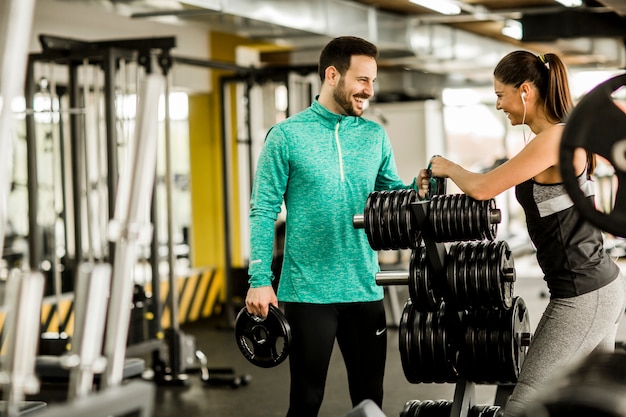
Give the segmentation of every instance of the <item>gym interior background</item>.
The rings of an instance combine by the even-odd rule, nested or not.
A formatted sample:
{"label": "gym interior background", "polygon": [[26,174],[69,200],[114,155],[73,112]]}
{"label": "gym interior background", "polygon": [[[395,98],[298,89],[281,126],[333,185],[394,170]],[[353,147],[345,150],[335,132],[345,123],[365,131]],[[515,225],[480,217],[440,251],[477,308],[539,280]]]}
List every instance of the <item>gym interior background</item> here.
{"label": "gym interior background", "polygon": [[[477,171],[491,169],[517,151],[530,131],[510,126],[504,114],[496,111],[490,71],[501,56],[514,49],[561,53],[571,70],[571,82],[576,101],[606,79],[625,73],[626,4],[619,0],[584,0],[565,5],[554,0],[467,0],[452,2],[459,14],[442,14],[405,0],[287,0],[160,0],[3,0],[0,144],[0,242],[0,287],[4,301],[1,313],[3,410],[6,415],[99,415],[280,416],[285,414],[288,391],[288,364],[263,369],[246,360],[235,343],[235,322],[246,292],[248,202],[256,158],[269,126],[308,106],[320,85],[315,64],[322,46],[334,36],[352,34],[373,40],[381,49],[377,92],[364,115],[383,124],[391,137],[401,177],[412,179],[434,154],[443,154]],[[380,266],[394,278],[385,288],[390,333],[384,414],[418,415],[406,402],[442,400],[445,415],[469,415],[468,404],[497,405],[511,380],[483,375],[480,381],[408,381],[406,349],[402,341],[413,251],[405,247],[388,249],[380,242]],[[491,239],[507,244],[500,270],[516,277],[508,286],[516,298],[514,312],[502,330],[517,335],[506,340],[500,363],[476,352],[483,370],[520,366],[524,350],[523,335],[531,334],[548,299],[515,197],[509,191],[493,200],[500,220],[488,226]],[[321,417],[345,416],[350,412],[345,373],[335,350]],[[596,173],[598,208],[606,213],[620,214],[614,203],[619,183],[614,164],[604,160]],[[625,253],[624,233],[605,233],[607,251],[622,265]],[[623,90],[614,93],[615,100],[626,100]],[[618,340],[626,339],[626,330],[620,329]],[[446,193],[459,193],[451,183]]]}

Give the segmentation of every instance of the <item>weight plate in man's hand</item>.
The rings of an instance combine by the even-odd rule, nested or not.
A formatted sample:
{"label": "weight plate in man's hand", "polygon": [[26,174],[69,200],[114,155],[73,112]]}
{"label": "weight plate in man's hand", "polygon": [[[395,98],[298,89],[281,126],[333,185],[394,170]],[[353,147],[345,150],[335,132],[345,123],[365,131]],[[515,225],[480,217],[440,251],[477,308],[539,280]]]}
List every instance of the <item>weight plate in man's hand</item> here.
{"label": "weight plate in man's hand", "polygon": [[276,366],[283,362],[288,355],[292,337],[291,334],[291,329],[282,311],[270,304],[268,315],[265,319],[250,314],[244,306],[236,317],[235,330],[236,342],[245,358],[254,365],[264,368],[268,368]]}
{"label": "weight plate in man's hand", "polygon": [[[570,114],[564,129],[560,148],[559,163],[564,185],[575,206],[585,218],[603,230],[617,236],[626,237],[626,114],[614,104],[612,93],[622,86],[626,85],[626,73],[612,78],[598,85],[583,97]],[[583,148],[606,159],[613,166],[614,174],[618,184],[612,184],[612,189],[616,189],[612,210],[605,212],[597,210],[593,198],[587,197],[579,185],[577,176],[581,173],[574,172],[573,161],[574,151],[578,148]]]}

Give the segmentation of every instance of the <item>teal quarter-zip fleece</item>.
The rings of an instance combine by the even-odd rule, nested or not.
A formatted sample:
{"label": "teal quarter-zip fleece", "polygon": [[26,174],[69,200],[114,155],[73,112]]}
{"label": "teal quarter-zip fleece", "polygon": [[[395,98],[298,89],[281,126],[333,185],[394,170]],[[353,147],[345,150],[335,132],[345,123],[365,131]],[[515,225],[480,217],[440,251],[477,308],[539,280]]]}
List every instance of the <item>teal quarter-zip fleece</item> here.
{"label": "teal quarter-zip fleece", "polygon": [[275,125],[268,133],[258,161],[251,198],[250,224],[251,230],[249,274],[251,288],[270,285],[273,278],[271,266],[274,237],[274,225],[284,200],[286,209],[286,224],[284,258],[277,298],[284,302],[329,303],[376,301],[383,298],[383,289],[375,283],[375,275],[379,270],[377,253],[370,248],[364,229],[354,229],[352,221],[355,214],[362,214],[369,194],[375,190],[414,188],[416,184],[407,185],[399,178],[389,139],[382,126],[365,118],[341,115],[329,111],[318,102],[316,98],[310,107]]}

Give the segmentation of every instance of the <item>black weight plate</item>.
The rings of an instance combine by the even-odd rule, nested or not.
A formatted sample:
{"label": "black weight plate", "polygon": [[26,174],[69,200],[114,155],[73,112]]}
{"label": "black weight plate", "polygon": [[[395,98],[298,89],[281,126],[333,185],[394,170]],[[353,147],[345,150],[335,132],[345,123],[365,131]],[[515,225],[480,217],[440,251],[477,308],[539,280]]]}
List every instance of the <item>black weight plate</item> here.
{"label": "black weight plate", "polygon": [[449,246],[448,251],[444,258],[445,260],[444,266],[445,274],[445,293],[444,300],[449,307],[458,311],[463,309],[459,308],[458,299],[458,295],[456,285],[456,276],[455,272],[457,253],[459,243],[454,243]]}
{"label": "black weight plate", "polygon": [[475,251],[476,260],[475,263],[475,271],[478,291],[479,303],[483,309],[487,309],[492,308],[489,298],[489,292],[490,288],[487,282],[488,278],[487,273],[486,247],[488,246],[488,241],[480,241],[476,243]]}
{"label": "black weight plate", "polygon": [[437,236],[437,205],[438,197],[436,196],[428,202],[428,224],[429,224],[432,236],[431,237],[433,240],[438,241]]}
{"label": "black weight plate", "polygon": [[485,238],[489,240],[493,240],[497,237],[498,223],[496,222],[491,222],[491,212],[497,209],[495,199],[491,198],[493,199],[487,200],[487,207],[484,214],[485,218],[486,233]]}
{"label": "black weight plate", "polygon": [[458,369],[460,350],[462,345],[463,335],[460,318],[458,313],[454,311],[449,311],[445,309],[445,303],[442,307],[442,337],[443,349],[445,360],[445,367],[447,370],[446,382],[450,383],[457,382],[458,376]]}
{"label": "black weight plate", "polygon": [[501,307],[502,302],[500,298],[500,286],[498,273],[499,267],[499,261],[498,252],[499,242],[490,241],[487,246],[487,270],[488,282],[490,287],[489,298],[491,305],[495,308]]}
{"label": "black weight plate", "polygon": [[514,265],[514,261],[512,256],[512,252],[506,241],[500,241],[499,255],[500,257],[498,270],[500,289],[500,297],[502,301],[502,306],[505,310],[511,308],[514,289],[514,281],[512,281],[505,276],[509,270],[515,271]]}
{"label": "black weight plate", "polygon": [[516,382],[528,350],[528,346],[522,346],[521,341],[523,334],[531,335],[531,327],[529,315],[527,307],[522,297],[516,296],[513,301],[512,314],[512,319],[513,357],[515,368],[515,372]]}
{"label": "black weight plate", "polygon": [[405,247],[409,248],[409,234],[406,211],[409,209],[408,204],[409,195],[408,190],[404,190],[400,201],[399,216],[399,229],[402,242]]}
{"label": "black weight plate", "polygon": [[386,235],[386,218],[385,207],[386,197],[389,191],[380,191],[379,194],[377,217],[376,215],[378,225],[377,230],[377,237],[379,244],[379,250],[387,250],[385,235]]}
{"label": "black weight plate", "polygon": [[437,213],[436,223],[437,227],[436,236],[436,242],[445,242],[445,214],[443,206],[445,202],[445,196],[438,196],[436,203],[437,209]]}
{"label": "black weight plate", "polygon": [[447,195],[441,196],[443,202],[441,212],[443,219],[443,233],[441,241],[444,242],[449,242],[453,240],[450,237],[450,227],[452,226],[450,216],[450,206],[451,196]]}
{"label": "black weight plate", "polygon": [[419,242],[421,238],[418,226],[413,211],[412,205],[417,199],[417,193],[413,190],[408,190],[405,209],[404,214],[404,220],[406,227],[405,227],[407,239],[407,246],[410,248],[415,248],[419,247]]}
{"label": "black weight plate", "polygon": [[409,298],[404,306],[399,326],[399,348],[402,367],[406,378],[409,382],[413,379],[410,367],[411,344],[410,335],[412,324],[410,320],[411,318],[412,302]]}
{"label": "black weight plate", "polygon": [[449,227],[448,234],[449,232],[448,241],[457,241],[463,239],[459,239],[456,224],[457,211],[456,208],[457,195],[456,194],[452,195],[448,195],[448,207],[449,223]]}
{"label": "black weight plate", "polygon": [[396,191],[390,191],[386,197],[386,238],[388,242],[387,247],[390,249],[400,249],[401,247],[398,241],[395,237],[395,224],[393,218],[394,217],[393,202],[394,196],[395,198]]}
{"label": "black weight plate", "polygon": [[378,237],[380,245],[380,250],[388,250],[386,234],[387,226],[387,222],[386,215],[388,202],[387,201],[388,191],[379,191],[379,208],[377,216],[378,218]]}
{"label": "black weight plate", "polygon": [[446,374],[445,354],[442,333],[443,333],[442,322],[443,311],[440,310],[433,313],[432,325],[431,330],[433,334],[433,380],[437,383],[445,382]]}
{"label": "black weight plate", "polygon": [[[559,161],[563,184],[578,211],[593,224],[614,235],[626,238],[626,174],[624,145],[626,138],[626,114],[614,104],[611,94],[618,89],[626,84],[626,73],[609,79],[598,85],[586,94],[571,111],[564,129],[560,146]],[[577,182],[579,173],[575,172],[572,164],[574,152],[577,148],[585,148],[588,152],[597,154],[609,161],[614,168],[618,183],[612,212],[608,215],[597,210],[593,198],[587,198]]]}
{"label": "black weight plate", "polygon": [[476,244],[472,242],[467,244],[466,245],[466,252],[464,265],[463,265],[465,277],[467,285],[468,297],[471,308],[476,308],[480,307],[480,302],[479,285],[476,272]]}
{"label": "black weight plate", "polygon": [[408,231],[409,229],[410,247],[415,248],[419,247],[422,239],[421,235],[421,231],[419,227],[418,221],[413,212],[412,204],[419,201],[417,192],[411,189],[409,192],[409,205],[407,211],[407,223],[409,226]]}
{"label": "black weight plate", "polygon": [[463,240],[472,240],[471,234],[468,222],[467,220],[468,216],[468,196],[465,194],[461,194],[459,198],[459,209],[460,215],[461,229]]}
{"label": "black weight plate", "polygon": [[373,228],[371,214],[372,216],[372,206],[374,201],[375,193],[370,193],[367,198],[364,210],[364,226],[366,235],[371,248],[374,249],[375,245],[372,237],[373,235]]}
{"label": "black weight plate", "polygon": [[383,208],[385,218],[385,227],[383,235],[384,235],[387,249],[401,249],[393,235],[393,216],[392,203],[395,191],[391,191],[385,194],[384,210]]}
{"label": "black weight plate", "polygon": [[409,195],[408,190],[403,190],[399,196],[398,205],[398,229],[401,242],[402,241],[404,248],[409,248],[408,230],[406,229],[405,218],[405,213],[407,206]]}
{"label": "black weight plate", "polygon": [[441,309],[436,313],[435,330],[435,348],[436,362],[435,367],[437,375],[436,383],[446,383],[456,381],[456,353],[452,341],[448,336],[448,332],[458,332],[458,328],[453,327],[453,323],[450,319],[450,315],[445,308],[445,304],[442,304]]}
{"label": "black weight plate", "polygon": [[472,313],[468,311],[460,312],[461,322],[461,329],[459,345],[459,354],[457,364],[457,371],[460,376],[470,381],[470,376],[472,372],[471,365],[473,361],[471,348],[472,344],[471,335]]}
{"label": "black weight plate", "polygon": [[493,384],[506,380],[505,376],[507,373],[505,362],[503,359],[502,350],[503,341],[502,334],[502,317],[505,312],[504,310],[493,309],[485,311],[485,319],[488,330],[487,342],[488,346],[488,357],[491,365],[490,366],[489,381]]}
{"label": "black weight plate", "polygon": [[454,197],[454,234],[455,240],[463,241],[467,240],[465,236],[462,222],[463,218],[462,206],[463,202],[462,200],[463,194],[456,194]]}
{"label": "black weight plate", "polygon": [[454,261],[454,271],[457,296],[457,309],[464,310],[469,308],[469,300],[467,292],[467,287],[465,269],[465,265],[466,243],[462,242],[457,244],[456,258]]}
{"label": "black weight plate", "polygon": [[288,355],[291,342],[291,329],[282,311],[270,304],[268,316],[264,319],[252,316],[245,307],[241,309],[236,318],[235,331],[236,342],[245,358],[254,365],[264,368],[268,368],[276,366],[283,362]]}
{"label": "black weight plate", "polygon": [[441,282],[436,278],[428,257],[428,253],[426,247],[422,246],[421,248],[419,264],[420,276],[420,288],[423,292],[424,300],[426,307],[425,309],[429,311],[437,311],[440,307],[441,303],[443,300]]}
{"label": "black weight plate", "polygon": [[480,225],[480,219],[479,215],[480,209],[480,202],[472,198],[468,197],[470,204],[470,213],[472,229],[472,237],[478,240],[482,240],[483,236],[482,235],[482,231]]}
{"label": "black weight plate", "polygon": [[465,194],[457,194],[455,200],[456,200],[456,204],[455,208],[456,212],[456,226],[457,240],[468,240],[466,237],[466,233],[464,225],[464,214],[463,210],[464,200]]}
{"label": "black weight plate", "polygon": [[390,230],[392,238],[396,245],[398,249],[406,249],[402,241],[399,226],[400,204],[401,195],[402,197],[404,190],[399,190],[395,192],[394,191],[391,201],[390,209],[392,213],[391,219]]}
{"label": "black weight plate", "polygon": [[370,216],[372,227],[372,240],[373,242],[372,249],[376,250],[380,250],[382,247],[382,243],[379,236],[380,230],[380,223],[379,218],[381,197],[380,192],[374,192],[372,198],[373,199],[372,206],[370,212]]}
{"label": "black weight plate", "polygon": [[493,304],[491,298],[492,289],[491,278],[489,271],[489,260],[490,246],[493,244],[489,241],[481,241],[478,246],[477,251],[478,257],[477,261],[478,273],[482,284],[482,293],[483,307],[492,308]]}
{"label": "black weight plate", "polygon": [[420,311],[423,307],[423,300],[421,290],[421,278],[420,263],[421,249],[415,249],[411,251],[409,266],[409,276],[408,285],[409,295],[412,301],[414,302],[414,306]]}
{"label": "black weight plate", "polygon": [[421,318],[424,313],[414,310],[412,316],[412,322],[411,347],[412,345],[411,366],[415,380],[411,381],[415,383],[424,382],[424,375],[423,364],[424,356],[423,347],[422,322]]}

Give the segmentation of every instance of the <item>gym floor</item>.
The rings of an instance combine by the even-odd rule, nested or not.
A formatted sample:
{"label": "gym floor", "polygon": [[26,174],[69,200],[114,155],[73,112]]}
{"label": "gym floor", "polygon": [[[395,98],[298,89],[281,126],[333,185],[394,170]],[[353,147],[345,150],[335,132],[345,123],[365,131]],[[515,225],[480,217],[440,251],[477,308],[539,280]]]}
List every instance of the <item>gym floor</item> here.
{"label": "gym floor", "polygon": [[[181,330],[186,334],[193,335],[196,340],[196,347],[206,355],[209,367],[222,368],[233,368],[236,374],[247,375],[251,378],[249,384],[237,387],[205,385],[198,374],[189,374],[189,384],[185,387],[158,387],[154,417],[169,417],[180,416],[195,417],[204,416],[227,417],[277,417],[286,415],[288,400],[289,371],[287,361],[273,368],[265,369],[254,366],[245,360],[235,343],[234,332],[209,321],[187,323]],[[453,400],[456,384],[412,384],[407,381],[403,373],[398,345],[398,332],[394,312],[390,307],[388,311],[389,328],[388,339],[388,353],[383,411],[387,417],[398,416],[406,402],[413,399],[426,400]],[[516,278],[513,295],[522,297],[528,309],[531,329],[536,325],[547,302],[545,285],[533,254],[515,258]],[[344,366],[337,346],[332,357],[324,400],[319,417],[344,417],[351,409]],[[496,385],[477,385],[475,389],[475,404],[494,404]],[[408,296],[405,287],[396,287],[396,295],[401,309]],[[626,320],[623,320],[618,335],[618,341],[626,340]],[[626,263],[619,262],[622,270],[626,272]],[[393,292],[387,291],[387,297],[394,296]]]}
{"label": "gym floor", "polygon": [[[234,329],[225,325],[222,316],[183,324],[180,329],[186,337],[195,339],[195,349],[205,355],[209,370],[222,369],[249,380],[247,384],[234,388],[227,384],[205,383],[197,366],[186,374],[186,384],[168,385],[157,384],[157,389],[153,417],[283,417],[287,411],[289,390],[289,368],[288,360],[273,368],[264,369],[253,365],[244,358],[235,342]],[[398,325],[402,308],[408,297],[407,286],[386,287],[386,302],[388,321],[388,349],[385,379],[383,413],[388,417],[397,417],[408,400],[453,400],[458,385],[429,383],[413,384],[407,381],[402,368],[399,347]],[[522,298],[527,308],[531,330],[533,331],[548,301],[545,284],[534,255],[514,256],[516,275],[513,294]],[[344,417],[352,408],[348,393],[346,373],[339,350],[336,345],[331,360],[324,400],[318,417]],[[31,399],[51,403],[64,401],[67,393],[67,386],[52,383]],[[497,387],[493,385],[475,385],[474,404],[493,405]],[[617,337],[618,342],[626,342],[626,320],[622,320]],[[621,257],[618,262],[622,270],[626,273],[626,257]],[[209,375],[208,381],[219,380],[224,374],[214,373],[215,379]],[[150,358],[146,358],[146,369],[151,370]]]}

